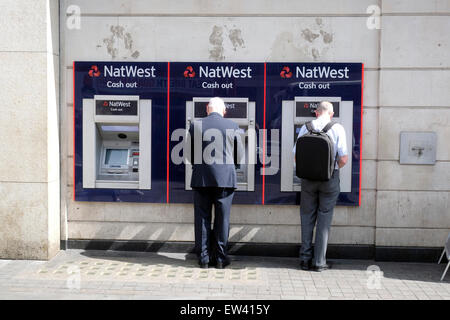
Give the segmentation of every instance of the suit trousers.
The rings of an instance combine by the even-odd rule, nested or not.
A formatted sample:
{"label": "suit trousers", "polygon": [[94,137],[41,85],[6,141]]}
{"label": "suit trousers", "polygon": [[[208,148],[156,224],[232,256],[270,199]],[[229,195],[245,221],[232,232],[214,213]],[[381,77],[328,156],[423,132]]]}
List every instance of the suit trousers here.
{"label": "suit trousers", "polygon": [[313,249],[312,244],[314,227],[316,226],[316,230],[314,250],[314,258],[313,265],[318,266],[324,266],[326,263],[326,254],[329,234],[335,205],[340,191],[340,187],[339,170],[334,170],[333,174],[330,180],[326,181],[314,181],[303,179],[301,181],[301,195],[300,206],[301,228],[301,236],[302,242],[300,250],[300,260],[305,261],[311,261],[313,258]]}
{"label": "suit trousers", "polygon": [[[211,260],[215,260],[222,263],[228,261],[227,252],[227,248],[229,233],[229,224],[230,212],[235,188],[206,187],[194,188],[194,207],[195,229],[195,247],[198,258],[201,264],[207,263]],[[214,205],[214,223],[213,228],[211,231],[212,209]]]}

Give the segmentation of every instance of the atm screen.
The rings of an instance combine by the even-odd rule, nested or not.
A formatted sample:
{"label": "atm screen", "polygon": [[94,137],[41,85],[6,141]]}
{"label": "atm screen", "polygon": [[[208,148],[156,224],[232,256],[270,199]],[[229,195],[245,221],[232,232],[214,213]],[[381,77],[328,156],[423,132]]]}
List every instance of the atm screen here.
{"label": "atm screen", "polygon": [[243,119],[247,118],[247,103],[245,102],[225,102],[226,107],[226,111],[225,118],[239,118]]}
{"label": "atm screen", "polygon": [[198,102],[198,101],[194,103],[194,117],[197,118],[202,118],[207,116],[206,107],[208,104],[208,102]]}
{"label": "atm screen", "polygon": [[105,160],[105,164],[107,165],[114,166],[121,165],[119,166],[127,165],[128,161],[128,149],[106,149]]}
{"label": "atm screen", "polygon": [[[315,111],[317,108],[320,102],[316,101],[296,101],[296,117],[311,117],[315,118]],[[334,116],[339,118],[339,102],[334,102],[334,101],[330,103],[332,103],[333,107]]]}
{"label": "atm screen", "polygon": [[[247,102],[225,102],[226,112],[224,118],[245,119],[247,118]],[[194,104],[194,116],[197,118],[202,118],[207,116],[206,107],[208,104],[208,102],[200,101],[196,101]]]}

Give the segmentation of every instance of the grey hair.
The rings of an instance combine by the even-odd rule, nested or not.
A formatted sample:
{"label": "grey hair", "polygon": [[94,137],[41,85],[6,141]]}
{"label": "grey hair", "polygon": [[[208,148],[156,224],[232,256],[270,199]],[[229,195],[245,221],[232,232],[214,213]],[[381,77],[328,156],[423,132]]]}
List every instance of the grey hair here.
{"label": "grey hair", "polygon": [[316,112],[321,113],[325,111],[329,113],[333,113],[333,106],[331,102],[327,101],[321,101],[319,105],[316,110]]}
{"label": "grey hair", "polygon": [[224,100],[218,97],[214,97],[209,100],[208,106],[212,112],[224,113],[226,108],[225,105]]}

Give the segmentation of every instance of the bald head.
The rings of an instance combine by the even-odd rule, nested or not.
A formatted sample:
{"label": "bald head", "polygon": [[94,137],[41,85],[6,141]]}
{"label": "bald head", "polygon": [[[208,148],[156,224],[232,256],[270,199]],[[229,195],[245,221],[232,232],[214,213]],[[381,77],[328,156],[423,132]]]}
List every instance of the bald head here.
{"label": "bald head", "polygon": [[218,97],[215,97],[210,99],[208,104],[207,107],[207,113],[208,115],[213,112],[219,113],[222,116],[224,116],[226,109],[225,105],[224,100]]}
{"label": "bald head", "polygon": [[334,115],[333,106],[331,102],[327,101],[321,101],[319,105],[315,111],[317,117],[319,117],[323,115],[326,115],[330,117],[330,118]]}

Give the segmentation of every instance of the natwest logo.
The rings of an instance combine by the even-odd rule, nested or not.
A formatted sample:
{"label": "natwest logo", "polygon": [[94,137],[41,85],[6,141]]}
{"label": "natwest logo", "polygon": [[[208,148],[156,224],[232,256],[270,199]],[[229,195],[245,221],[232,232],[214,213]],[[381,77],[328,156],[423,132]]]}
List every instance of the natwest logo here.
{"label": "natwest logo", "polygon": [[349,69],[347,66],[343,68],[337,68],[329,66],[316,66],[312,67],[302,66],[296,66],[296,78],[317,79],[349,79]]}
{"label": "natwest logo", "polygon": [[92,77],[98,77],[100,76],[100,72],[97,66],[95,65],[93,65],[89,71],[89,76]]}
{"label": "natwest logo", "polygon": [[148,68],[144,68],[133,65],[129,65],[117,67],[110,65],[104,65],[104,77],[129,77],[148,78],[152,78],[156,77],[155,72],[156,70],[154,66]]}
{"label": "natwest logo", "polygon": [[290,70],[291,69],[287,66],[284,66],[281,72],[280,73],[280,77],[285,78],[291,78],[293,74],[292,73]]}
{"label": "natwest logo", "polygon": [[191,78],[195,77],[196,74],[192,66],[188,66],[184,72],[184,77],[187,78]]}
{"label": "natwest logo", "polygon": [[304,104],[304,108],[307,109],[312,109],[311,113],[312,112],[314,112],[318,107],[320,103],[318,102],[305,102]]}
{"label": "natwest logo", "polygon": [[199,66],[199,77],[212,78],[252,78],[252,70],[250,67],[244,68],[237,68],[233,66],[220,66],[214,67],[204,66]]}

